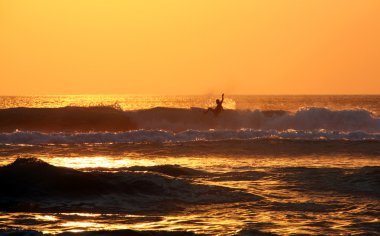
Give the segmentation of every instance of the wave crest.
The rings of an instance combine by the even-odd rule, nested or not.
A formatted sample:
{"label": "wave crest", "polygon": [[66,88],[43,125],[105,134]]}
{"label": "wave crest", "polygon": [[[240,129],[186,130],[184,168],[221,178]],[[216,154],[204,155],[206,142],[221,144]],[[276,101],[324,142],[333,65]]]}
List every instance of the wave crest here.
{"label": "wave crest", "polygon": [[[187,204],[224,203],[228,202],[251,201],[261,199],[261,197],[233,189],[219,186],[196,184],[185,179],[175,178],[155,172],[145,171],[122,171],[113,173],[96,171],[92,172],[84,172],[69,168],[54,166],[35,158],[20,158],[8,165],[0,167],[0,187],[2,191],[0,198],[0,211],[51,211],[59,208],[60,212],[71,211],[129,212],[149,210],[155,210],[162,211],[175,209],[179,207],[176,203]],[[172,204],[160,204],[164,202]]]}
{"label": "wave crest", "polygon": [[361,109],[345,110],[331,110],[327,108],[320,108],[315,107],[311,108],[303,108],[294,113],[280,110],[256,110],[252,111],[234,110],[226,110],[217,117],[211,114],[203,114],[203,109],[195,108],[187,110],[183,109],[159,108],[130,112],[129,117],[138,124],[139,128],[148,129],[162,129],[174,131],[181,131],[191,129],[197,130],[214,129],[245,129],[268,130],[276,130],[281,131],[290,129],[311,131],[320,129],[340,131],[353,131],[380,132],[380,119],[376,117],[369,111]]}
{"label": "wave crest", "polygon": [[48,132],[103,132],[107,131],[118,132],[141,129],[148,130],[164,130],[176,132],[188,130],[207,130],[212,129],[227,130],[237,130],[244,129],[285,131],[290,129],[308,131],[322,130],[349,132],[360,131],[371,133],[380,132],[380,118],[375,116],[370,111],[362,109],[340,110],[331,110],[327,108],[320,108],[316,107],[300,109],[294,113],[280,110],[245,110],[226,110],[217,117],[210,113],[204,114],[204,109],[198,108],[185,109],[173,108],[156,108],[144,110],[123,111],[110,107],[66,107],[64,108],[13,108],[0,110],[0,132],[12,132],[16,130]]}

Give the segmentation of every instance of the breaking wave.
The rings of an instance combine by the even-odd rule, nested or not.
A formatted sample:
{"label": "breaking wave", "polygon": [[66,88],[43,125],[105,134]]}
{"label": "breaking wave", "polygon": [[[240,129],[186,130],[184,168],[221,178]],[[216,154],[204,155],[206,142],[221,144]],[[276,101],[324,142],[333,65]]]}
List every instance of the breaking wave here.
{"label": "breaking wave", "polygon": [[361,109],[347,110],[332,110],[325,108],[315,108],[303,108],[294,113],[281,110],[256,110],[252,111],[234,110],[226,110],[217,117],[211,114],[204,114],[203,109],[197,108],[187,109],[158,108],[128,113],[131,120],[137,123],[139,128],[146,129],[163,129],[173,131],[180,131],[192,129],[195,130],[220,129],[241,129],[272,130],[283,131],[289,129],[311,131],[323,129],[333,131],[344,131],[348,132],[353,131],[380,132],[380,118],[376,117],[369,111]]}
{"label": "breaking wave", "polygon": [[211,129],[226,130],[238,130],[242,129],[286,131],[290,129],[308,131],[320,130],[349,132],[360,131],[368,133],[380,133],[380,119],[368,110],[360,109],[334,110],[316,107],[300,109],[293,113],[281,110],[226,110],[217,117],[210,113],[204,114],[204,109],[198,108],[185,109],[173,108],[157,108],[142,110],[124,111],[109,107],[65,107],[63,108],[13,108],[0,110],[0,132],[12,132],[16,130],[47,132],[119,132],[142,129],[147,130],[151,129],[178,132],[189,130],[207,130]]}

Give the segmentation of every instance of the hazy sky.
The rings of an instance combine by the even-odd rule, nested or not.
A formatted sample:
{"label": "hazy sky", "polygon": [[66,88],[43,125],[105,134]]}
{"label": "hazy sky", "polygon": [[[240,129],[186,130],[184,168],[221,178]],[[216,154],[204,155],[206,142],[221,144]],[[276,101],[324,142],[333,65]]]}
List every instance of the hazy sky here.
{"label": "hazy sky", "polygon": [[229,93],[238,94],[355,94],[380,93],[380,0],[145,0],[24,0],[0,0],[0,94],[4,95],[109,93],[182,94]]}

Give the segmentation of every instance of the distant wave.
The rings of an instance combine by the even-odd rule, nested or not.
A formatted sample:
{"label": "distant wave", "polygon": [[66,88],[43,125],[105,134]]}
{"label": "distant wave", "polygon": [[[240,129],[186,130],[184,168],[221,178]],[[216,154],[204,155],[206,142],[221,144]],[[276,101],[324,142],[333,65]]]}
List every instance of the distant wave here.
{"label": "distant wave", "polygon": [[192,129],[195,130],[220,129],[244,129],[267,130],[274,130],[283,131],[289,129],[311,131],[323,129],[333,131],[364,131],[369,133],[376,132],[380,132],[380,118],[373,115],[370,111],[357,109],[351,110],[332,110],[325,108],[315,108],[303,108],[294,113],[280,110],[256,110],[252,111],[234,110],[226,110],[217,117],[211,114],[203,115],[203,109],[196,108],[188,109],[157,108],[127,113],[131,120],[137,123],[139,128],[148,129],[163,129],[173,131],[180,131]]}
{"label": "distant wave", "polygon": [[368,133],[360,131],[350,132],[326,131],[327,130],[313,131],[294,131],[296,130],[280,131],[271,130],[267,131],[246,129],[248,130],[211,130],[205,131],[193,130],[189,130],[177,133],[163,130],[138,130],[123,132],[107,132],[85,133],[59,133],[23,132],[19,131],[10,133],[0,133],[0,144],[72,144],[95,143],[142,143],[197,142],[204,141],[208,142],[215,141],[223,141],[236,140],[241,141],[258,140],[275,139],[298,140],[333,140],[366,141],[370,140],[375,141],[380,141],[380,133]]}
{"label": "distant wave", "polygon": [[54,132],[87,132],[91,131],[98,132],[120,132],[134,130],[163,130],[177,132],[189,130],[196,130],[203,131],[211,129],[224,130],[240,130],[240,129],[285,131],[290,129],[306,131],[316,131],[320,130],[348,132],[361,131],[368,133],[380,133],[380,118],[373,115],[370,111],[362,109],[342,110],[333,110],[315,107],[301,109],[293,113],[287,111],[277,110],[272,111],[268,110],[226,110],[217,117],[210,113],[205,115],[202,108],[181,109],[177,108],[156,108],[144,110],[123,111],[110,107],[65,107],[63,108],[13,108],[0,110],[0,132],[12,132],[16,130],[27,131]]}
{"label": "distant wave", "polygon": [[97,131],[119,131],[135,129],[137,128],[125,114],[123,111],[110,107],[103,106],[105,107],[74,107],[52,108],[18,108],[0,109],[0,132],[11,132],[16,130],[52,132],[76,132]]}

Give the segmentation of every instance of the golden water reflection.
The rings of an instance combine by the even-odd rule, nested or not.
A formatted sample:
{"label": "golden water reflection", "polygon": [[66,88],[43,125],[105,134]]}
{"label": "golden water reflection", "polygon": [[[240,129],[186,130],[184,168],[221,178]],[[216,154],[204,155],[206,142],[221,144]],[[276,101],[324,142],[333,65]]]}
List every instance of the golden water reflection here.
{"label": "golden water reflection", "polygon": [[66,167],[78,169],[95,168],[105,168],[109,169],[118,168],[129,167],[138,165],[145,166],[150,166],[155,165],[155,162],[151,160],[134,159],[122,158],[111,158],[103,156],[97,156],[89,157],[83,156],[85,157],[57,157],[45,159],[43,160],[47,161],[53,165]]}
{"label": "golden water reflection", "polygon": [[[135,95],[131,94],[125,95],[57,95],[35,96],[2,96],[0,100],[0,108],[23,107],[44,107],[85,106],[83,107],[104,105],[119,107],[124,110],[128,110],[147,109],[155,107],[169,107],[180,108],[201,107],[206,108],[210,106],[215,106],[215,99],[220,97],[220,94],[196,95]],[[380,115],[379,102],[379,95],[372,95],[343,96],[334,95],[279,95],[275,96],[263,95],[235,95],[227,94],[223,106],[228,109],[236,109],[243,110],[247,109],[280,110],[295,111],[302,107],[327,107],[333,109],[343,109],[362,108],[373,112]]]}
{"label": "golden water reflection", "polygon": [[[277,233],[281,235],[296,234],[324,234],[335,235],[348,233],[363,233],[360,229],[351,227],[359,222],[371,222],[376,225],[379,221],[375,214],[364,214],[367,210],[367,206],[379,206],[380,202],[375,199],[325,193],[315,193],[294,190],[291,182],[285,182],[277,176],[270,175],[256,180],[238,180],[230,179],[217,181],[207,177],[193,179],[192,181],[203,184],[218,185],[241,190],[264,197],[261,201],[220,204],[198,205],[187,206],[183,211],[171,213],[125,214],[103,214],[87,212],[57,213],[0,213],[0,227],[17,227],[41,231],[45,233],[74,232],[101,230],[133,229],[138,230],[185,230],[212,235],[233,235],[238,231],[245,228],[261,229],[266,232]],[[380,160],[375,157],[352,157],[348,156],[322,157],[255,157],[212,157],[195,156],[169,157],[143,157],[135,153],[130,153],[125,156],[47,156],[38,156],[53,165],[85,170],[102,168],[107,171],[112,171],[133,166],[147,166],[173,164],[214,173],[243,173],[247,171],[263,172],[268,173],[273,168],[291,166],[357,168],[368,166],[380,166]],[[339,211],[334,210],[335,205],[339,205]]]}
{"label": "golden water reflection", "polygon": [[[174,95],[136,95],[131,94],[127,95],[57,95],[35,96],[3,96],[0,100],[0,108],[25,107],[50,108],[56,108],[68,106],[78,106],[82,107],[99,106],[112,106],[118,109],[127,110],[148,109],[156,107],[188,108],[193,107],[202,107],[206,108],[209,106],[215,106],[215,99],[221,95],[200,95],[196,96]],[[227,109],[236,109],[236,96],[230,96],[225,99],[223,106]]]}
{"label": "golden water reflection", "polygon": [[[151,156],[144,154],[131,152],[120,156],[114,156],[98,155],[88,156],[64,155],[62,154],[53,156],[48,154],[29,155],[24,157],[35,157],[53,165],[77,169],[94,169],[98,168],[111,170],[121,168],[126,168],[134,166],[177,165],[205,171],[209,171],[217,173],[235,170],[240,171],[253,170],[260,171],[264,171],[268,168],[297,167],[322,168],[359,168],[367,166],[380,166],[380,159],[376,156],[337,155],[333,157],[329,155],[325,156],[269,156],[240,156],[236,155],[232,156],[206,156],[200,155],[186,156]],[[11,163],[20,156],[16,155],[0,159],[0,165],[6,165]]]}
{"label": "golden water reflection", "polygon": [[[181,213],[172,215],[155,215],[151,216],[124,214],[103,214],[81,213],[54,213],[50,214],[34,213],[1,213],[0,220],[2,224],[8,224],[8,226],[37,230],[46,233],[75,232],[103,230],[117,230],[121,229],[144,230],[189,231],[202,234],[215,235],[233,235],[238,231],[245,228],[262,229],[266,232],[276,233],[281,235],[298,234],[327,234],[342,235],[351,225],[361,221],[366,222],[379,223],[379,218],[367,217],[359,219],[353,219],[347,218],[347,212],[344,213],[345,216],[331,212],[311,212],[275,211],[268,209],[260,209],[260,203],[236,203],[234,204],[218,204],[194,207],[188,209]],[[36,219],[40,223],[32,225],[16,224],[17,219],[23,219],[23,223],[28,219]],[[351,233],[360,233],[360,229],[356,232],[351,230]]]}

